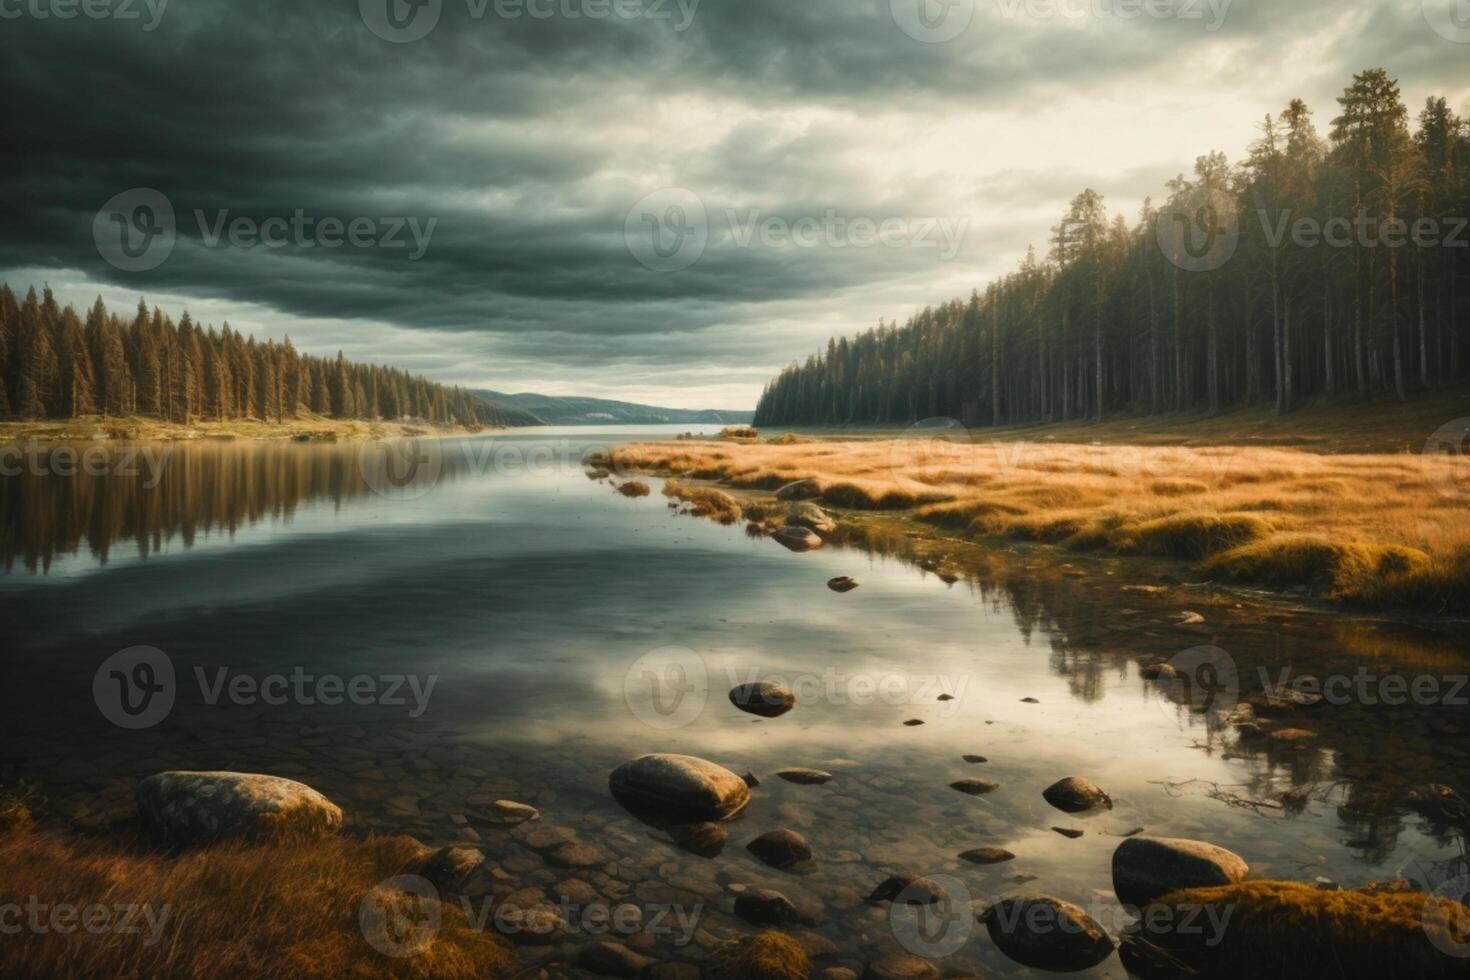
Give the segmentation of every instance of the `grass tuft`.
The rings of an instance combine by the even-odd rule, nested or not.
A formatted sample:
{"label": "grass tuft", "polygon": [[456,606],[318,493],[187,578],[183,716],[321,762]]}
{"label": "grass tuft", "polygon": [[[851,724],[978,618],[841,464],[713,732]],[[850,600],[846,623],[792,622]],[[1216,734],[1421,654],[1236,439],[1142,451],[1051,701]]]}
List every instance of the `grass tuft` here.
{"label": "grass tuft", "polygon": [[434,978],[480,980],[508,975],[514,959],[510,949],[497,935],[471,929],[459,907],[439,902],[440,926],[433,942],[412,956],[395,959],[370,946],[358,922],[363,899],[370,895],[387,898],[379,889],[386,879],[416,870],[424,848],[412,838],[320,838],[309,843],[223,844],[171,856],[111,840],[70,840],[51,833],[33,831],[0,835],[0,904],[17,903],[24,909],[31,895],[51,908],[134,907],[137,932],[31,930],[0,944],[0,976],[34,978],[110,977],[125,980],[247,976],[269,980],[289,978]]}
{"label": "grass tuft", "polygon": [[689,503],[692,516],[706,517],[727,525],[736,523],[744,517],[743,507],[729,494],[714,487],[690,487],[671,479],[666,481],[663,491],[663,495]]}
{"label": "grass tuft", "polygon": [[812,971],[810,959],[800,943],[786,934],[769,930],[724,943],[712,951],[705,965],[704,976],[710,980],[806,980]]}
{"label": "grass tuft", "polygon": [[1270,524],[1255,515],[1199,513],[1195,514],[1178,514],[1142,523],[1123,525],[1110,537],[1124,551],[1177,558],[1197,560],[1268,537],[1273,530]]}

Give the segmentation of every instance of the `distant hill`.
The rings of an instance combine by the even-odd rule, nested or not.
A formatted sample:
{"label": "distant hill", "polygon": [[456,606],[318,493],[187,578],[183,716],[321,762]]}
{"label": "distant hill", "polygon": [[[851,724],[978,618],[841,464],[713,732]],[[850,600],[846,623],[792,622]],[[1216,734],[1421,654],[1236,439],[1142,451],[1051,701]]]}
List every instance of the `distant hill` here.
{"label": "distant hill", "polygon": [[603,399],[549,396],[531,393],[508,394],[489,390],[473,390],[474,394],[492,406],[507,412],[518,412],[538,420],[533,422],[508,423],[519,425],[680,424],[749,424],[753,418],[753,411],[692,410],[657,407]]}
{"label": "distant hill", "polygon": [[477,397],[481,403],[480,415],[485,424],[493,426],[513,427],[526,427],[548,424],[543,420],[532,413],[516,407],[488,399],[480,392],[472,391],[471,394]]}

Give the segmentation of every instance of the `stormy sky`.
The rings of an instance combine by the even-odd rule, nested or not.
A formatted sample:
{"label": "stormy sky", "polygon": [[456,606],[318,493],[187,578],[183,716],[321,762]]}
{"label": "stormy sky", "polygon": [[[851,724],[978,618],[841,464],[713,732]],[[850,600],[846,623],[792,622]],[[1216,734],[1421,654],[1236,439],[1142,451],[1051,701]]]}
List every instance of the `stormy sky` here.
{"label": "stormy sky", "polygon": [[0,89],[6,97],[0,152],[0,277],[17,287],[48,281],[64,301],[148,302],[264,336],[290,336],[300,349],[393,363],[447,382],[520,391],[596,395],[688,407],[749,408],[774,371],[845,334],[969,291],[1040,247],[1073,193],[1092,185],[1131,219],[1147,196],[1212,148],[1240,158],[1261,117],[1303,96],[1325,132],[1352,71],[1382,65],[1399,79],[1413,113],[1432,92],[1470,109],[1470,21],[1460,0],[511,0],[0,0]]}

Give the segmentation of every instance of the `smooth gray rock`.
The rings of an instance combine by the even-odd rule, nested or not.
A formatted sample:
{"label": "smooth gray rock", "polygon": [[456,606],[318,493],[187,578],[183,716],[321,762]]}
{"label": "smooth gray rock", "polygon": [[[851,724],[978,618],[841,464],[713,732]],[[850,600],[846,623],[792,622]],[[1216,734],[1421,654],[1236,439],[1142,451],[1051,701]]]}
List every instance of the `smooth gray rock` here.
{"label": "smooth gray rock", "polygon": [[803,836],[791,830],[777,829],[761,835],[747,844],[747,850],[759,860],[768,865],[779,870],[801,870],[813,867],[811,847]]}
{"label": "smooth gray rock", "polygon": [[743,811],[750,801],[750,789],[741,777],[709,761],[690,756],[671,754],[651,754],[631,761],[617,768],[611,775],[609,785],[614,797],[636,815],[663,823],[695,823],[728,819]]}
{"label": "smooth gray rock", "polygon": [[1246,861],[1232,852],[1209,843],[1184,839],[1133,837],[1123,841],[1114,852],[1112,870],[1114,890],[1120,901],[1126,905],[1140,907],[1161,896],[1177,890],[1226,885],[1241,881],[1247,873]]}
{"label": "smooth gray rock", "polygon": [[1103,927],[1075,905],[1050,896],[1023,896],[1003,900],[986,911],[979,919],[986,925],[992,940],[1003,953],[1016,962],[1034,969],[1058,972],[1076,972],[1088,969],[1106,960],[1114,951],[1114,943]]}
{"label": "smooth gray rock", "polygon": [[1079,777],[1068,777],[1055,783],[1042,792],[1047,802],[1058,809],[1068,813],[1079,813],[1098,808],[1112,806],[1111,798],[1096,784],[1089,780]]}
{"label": "smooth gray rock", "polygon": [[309,836],[334,833],[342,826],[343,811],[306,784],[279,777],[251,773],[169,771],[150,776],[139,785],[136,795],[140,818],[145,828],[174,843],[190,845],[219,839],[288,836]]}
{"label": "smooth gray rock", "polygon": [[746,712],[769,718],[778,717],[792,710],[795,705],[795,694],[789,689],[773,682],[753,682],[740,685],[731,690],[728,696],[731,703],[738,708]]}

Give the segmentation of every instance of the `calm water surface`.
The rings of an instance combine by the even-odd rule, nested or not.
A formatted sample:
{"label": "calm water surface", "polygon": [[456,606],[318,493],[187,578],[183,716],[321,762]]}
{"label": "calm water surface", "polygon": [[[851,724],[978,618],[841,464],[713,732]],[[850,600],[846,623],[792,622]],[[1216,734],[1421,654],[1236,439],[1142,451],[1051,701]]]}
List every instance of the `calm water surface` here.
{"label": "calm water surface", "polygon": [[[1038,888],[1099,912],[1112,902],[1108,859],[1125,832],[1204,838],[1234,849],[1263,874],[1355,884],[1402,874],[1430,879],[1461,854],[1463,829],[1434,824],[1405,803],[1409,789],[1433,782],[1465,788],[1465,708],[1312,714],[1310,745],[1265,751],[1241,745],[1227,726],[1181,707],[1139,676],[1140,650],[1168,653],[1214,641],[1245,662],[1465,673],[1465,651],[1451,638],[1410,639],[1303,613],[1253,617],[1219,637],[1181,632],[1145,601],[1080,578],[945,583],[902,561],[850,546],[797,555],[744,531],[674,514],[660,495],[628,500],[582,474],[583,451],[669,430],[537,430],[445,443],[440,478],[402,487],[380,479],[355,445],[210,445],[167,448],[159,475],[0,477],[0,605],[7,628],[0,779],[34,785],[47,815],[89,831],[126,817],[135,779],[164,768],[260,770],[304,779],[344,806],[353,829],[409,832],[436,843],[477,839],[513,883],[487,886],[494,895],[581,878],[609,900],[702,906],[699,939],[685,947],[655,935],[653,953],[697,959],[704,943],[749,930],[731,916],[731,883],[777,886],[821,915],[806,940],[852,965],[898,947],[888,909],[861,901],[890,871],[950,876],[978,903]],[[754,802],[714,860],[681,852],[619,809],[605,787],[614,765],[649,751],[692,753],[762,777]],[[131,732],[108,722],[94,695],[94,676],[107,657],[140,644],[164,651],[176,670],[175,704],[158,725]],[[298,675],[372,678],[381,693],[398,677],[400,705],[242,704],[219,681]],[[817,872],[800,878],[765,869],[743,850],[745,840],[779,826],[805,833],[817,855]],[[568,826],[607,857],[593,869],[555,870],[520,842],[536,826]],[[729,705],[728,688],[761,677],[796,684],[802,702],[781,719],[759,720]],[[1049,808],[1040,792],[1068,774],[1092,777],[1114,796],[1114,809],[1079,819]],[[979,929],[941,964],[948,974],[1033,975],[1003,958]],[[464,816],[495,797],[539,805],[541,822],[508,832]],[[957,853],[987,843],[1014,851],[1017,860],[987,869],[960,864]],[[785,766],[819,767],[835,775],[826,786],[797,786],[770,775]],[[948,787],[966,776],[997,781],[1001,789],[973,799]],[[860,578],[859,591],[837,596],[824,583],[837,574]],[[1295,787],[1311,797],[1298,813],[1272,799]],[[1091,975],[1124,976],[1116,957]],[[1066,840],[1054,826],[1086,831]]]}

